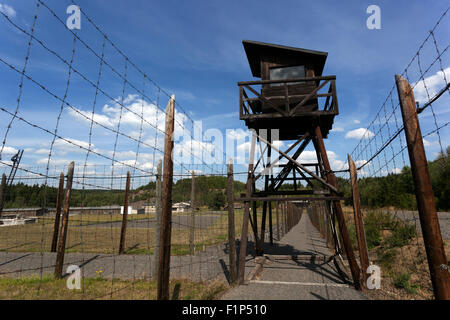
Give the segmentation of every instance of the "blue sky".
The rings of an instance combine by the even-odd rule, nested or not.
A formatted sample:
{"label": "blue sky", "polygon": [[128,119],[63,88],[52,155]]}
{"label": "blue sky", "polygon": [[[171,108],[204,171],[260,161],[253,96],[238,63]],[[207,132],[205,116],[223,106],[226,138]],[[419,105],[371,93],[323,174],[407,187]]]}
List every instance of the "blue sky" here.
{"label": "blue sky", "polygon": [[[325,142],[333,165],[337,170],[346,160],[346,155],[352,151],[361,136],[356,129],[367,128],[394,84],[394,74],[402,72],[431,28],[448,6],[448,1],[185,1],[152,1],[80,0],[76,2],[127,56],[166,91],[175,94],[181,121],[190,118],[203,121],[203,129],[215,128],[220,130],[246,128],[238,116],[238,81],[253,80],[242,45],[243,38],[329,52],[323,75],[336,75],[340,114],[335,120],[335,128]],[[67,101],[76,109],[64,108],[60,122],[59,135],[84,146],[88,146],[89,124],[84,118],[92,108],[95,89],[77,75],[73,75],[67,94]],[[15,120],[6,142],[11,151],[21,148],[25,148],[24,163],[30,166],[45,166],[51,139],[50,135]],[[68,67],[35,43],[31,47],[27,73],[59,96],[64,96]],[[61,103],[25,79],[19,112],[23,117],[53,131],[55,126]],[[117,158],[126,163],[138,163],[149,171],[153,170],[155,159],[148,145],[159,144],[156,128],[148,128],[153,134],[141,134],[149,123],[140,124],[131,118],[120,128],[129,135],[148,142],[139,148],[143,158],[135,160],[136,143],[120,136],[116,145]],[[73,36],[41,5],[36,23],[36,36],[68,61],[72,58]],[[22,71],[28,38],[0,16],[1,58]],[[30,0],[0,0],[0,10],[7,13],[13,22],[29,32],[37,2]],[[15,111],[19,90],[20,75],[12,71],[4,64],[0,64],[0,105],[11,112]],[[99,66],[97,59],[81,44],[77,41],[73,66],[95,83]],[[71,159],[84,163],[86,151],[56,139],[51,165],[64,165]],[[109,98],[98,93],[96,121],[113,128],[117,125],[117,110]],[[112,155],[115,134],[101,127],[95,125],[92,143],[99,153]],[[100,85],[113,98],[122,99],[123,80],[105,66]],[[101,53],[103,38],[82,15],[81,30],[75,32],[97,52]],[[366,7],[376,3],[381,9],[381,30],[369,30],[366,26]],[[435,34],[442,51],[448,45],[450,33],[450,18],[446,17]],[[118,72],[124,72],[125,60],[108,44],[105,50],[105,57]],[[439,125],[449,121],[448,105],[449,95],[445,95],[435,107]],[[139,113],[143,103],[129,85],[123,95],[131,109]],[[44,0],[46,4],[59,16],[64,19],[68,16],[65,11],[70,1]],[[443,82],[436,78],[440,69],[437,63],[428,73],[430,90],[439,90]],[[434,158],[440,149],[437,135],[427,137],[426,147],[429,158]],[[149,107],[145,117],[160,117],[150,121],[159,129],[163,124],[162,113]],[[432,114],[425,112],[421,121],[423,132],[428,132],[435,126]],[[143,80],[139,72],[128,66],[127,78],[141,88]],[[157,89],[148,83],[145,90],[152,101],[145,101],[145,108],[158,99]],[[435,54],[429,41],[430,48],[424,48],[423,64],[431,63]],[[11,117],[2,114],[0,130],[2,140]],[[97,164],[110,163],[107,159],[91,154],[87,163]],[[448,144],[448,126],[441,131],[441,143],[444,149]],[[443,69],[450,67],[449,52],[442,56]],[[159,98],[161,109],[166,106],[167,96]],[[415,69],[410,71],[414,82]],[[5,161],[9,156],[4,149]],[[208,170],[198,165],[198,170]],[[415,95],[423,95],[423,90]],[[188,117],[182,115],[186,110]]]}

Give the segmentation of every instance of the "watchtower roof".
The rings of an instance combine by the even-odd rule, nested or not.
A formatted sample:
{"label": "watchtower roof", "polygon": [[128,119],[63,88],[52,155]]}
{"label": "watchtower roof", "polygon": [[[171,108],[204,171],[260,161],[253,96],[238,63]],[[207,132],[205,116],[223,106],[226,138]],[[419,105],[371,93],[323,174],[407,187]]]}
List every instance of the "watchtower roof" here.
{"label": "watchtower roof", "polygon": [[324,52],[306,49],[280,45],[248,40],[242,40],[243,44],[253,76],[261,78],[261,61],[263,57],[271,56],[278,57],[288,57],[311,63],[313,65],[315,76],[321,76],[324,68],[325,63],[328,53]]}

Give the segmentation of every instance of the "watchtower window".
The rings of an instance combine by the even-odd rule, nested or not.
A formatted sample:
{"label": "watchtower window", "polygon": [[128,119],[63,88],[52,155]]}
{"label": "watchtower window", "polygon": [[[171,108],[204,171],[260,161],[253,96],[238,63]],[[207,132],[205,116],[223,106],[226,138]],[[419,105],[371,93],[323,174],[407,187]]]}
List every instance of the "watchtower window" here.
{"label": "watchtower window", "polygon": [[[281,80],[297,78],[301,78],[305,77],[305,66],[291,66],[289,67],[284,67],[270,68],[269,73],[270,71],[270,80]],[[281,83],[273,83],[275,84],[271,84],[271,86],[277,86],[284,85]]]}

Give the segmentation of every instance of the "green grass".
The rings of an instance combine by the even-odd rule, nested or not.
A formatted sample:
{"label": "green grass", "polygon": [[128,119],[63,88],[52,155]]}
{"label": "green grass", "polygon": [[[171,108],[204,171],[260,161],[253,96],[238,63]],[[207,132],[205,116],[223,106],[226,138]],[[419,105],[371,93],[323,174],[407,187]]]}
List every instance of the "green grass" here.
{"label": "green grass", "polygon": [[[69,290],[66,286],[66,279],[57,280],[50,276],[43,276],[43,278],[35,277],[7,278],[0,278],[0,299],[28,300],[43,299],[51,300],[112,299],[132,299],[136,300],[141,299],[156,299],[156,292],[157,286],[156,281],[134,281],[114,280],[114,282],[100,277],[92,278],[84,278],[82,282],[82,289],[78,290]],[[178,299],[183,300],[190,299],[207,300],[216,299],[228,288],[225,284],[220,282],[212,283],[196,282],[184,281],[171,281],[170,286],[171,295],[172,299]]]}
{"label": "green grass", "polygon": [[393,281],[394,285],[398,288],[404,289],[408,294],[416,294],[419,287],[419,285],[417,284],[411,284],[410,279],[410,275],[406,273],[401,273],[403,274],[398,274],[393,277]]}
{"label": "green grass", "polygon": [[401,247],[408,244],[416,235],[416,230],[415,226],[408,224],[404,222],[398,222],[393,226],[392,231],[392,235],[385,241],[392,247]]}

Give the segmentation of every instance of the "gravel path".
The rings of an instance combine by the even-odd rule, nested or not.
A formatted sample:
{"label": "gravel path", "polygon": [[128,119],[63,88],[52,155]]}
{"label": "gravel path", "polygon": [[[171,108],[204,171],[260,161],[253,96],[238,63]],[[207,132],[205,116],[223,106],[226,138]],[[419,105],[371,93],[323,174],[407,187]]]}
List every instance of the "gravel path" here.
{"label": "gravel path", "polygon": [[269,260],[265,262],[263,270],[256,280],[250,281],[246,284],[234,288],[225,294],[221,299],[228,300],[238,299],[243,300],[319,300],[350,299],[354,300],[367,299],[361,294],[342,280],[332,262],[313,262],[301,259],[293,260],[283,260],[269,257],[272,255],[324,255],[329,256],[331,253],[324,240],[313,226],[308,216],[304,214],[299,223],[274,246],[267,251]]}

